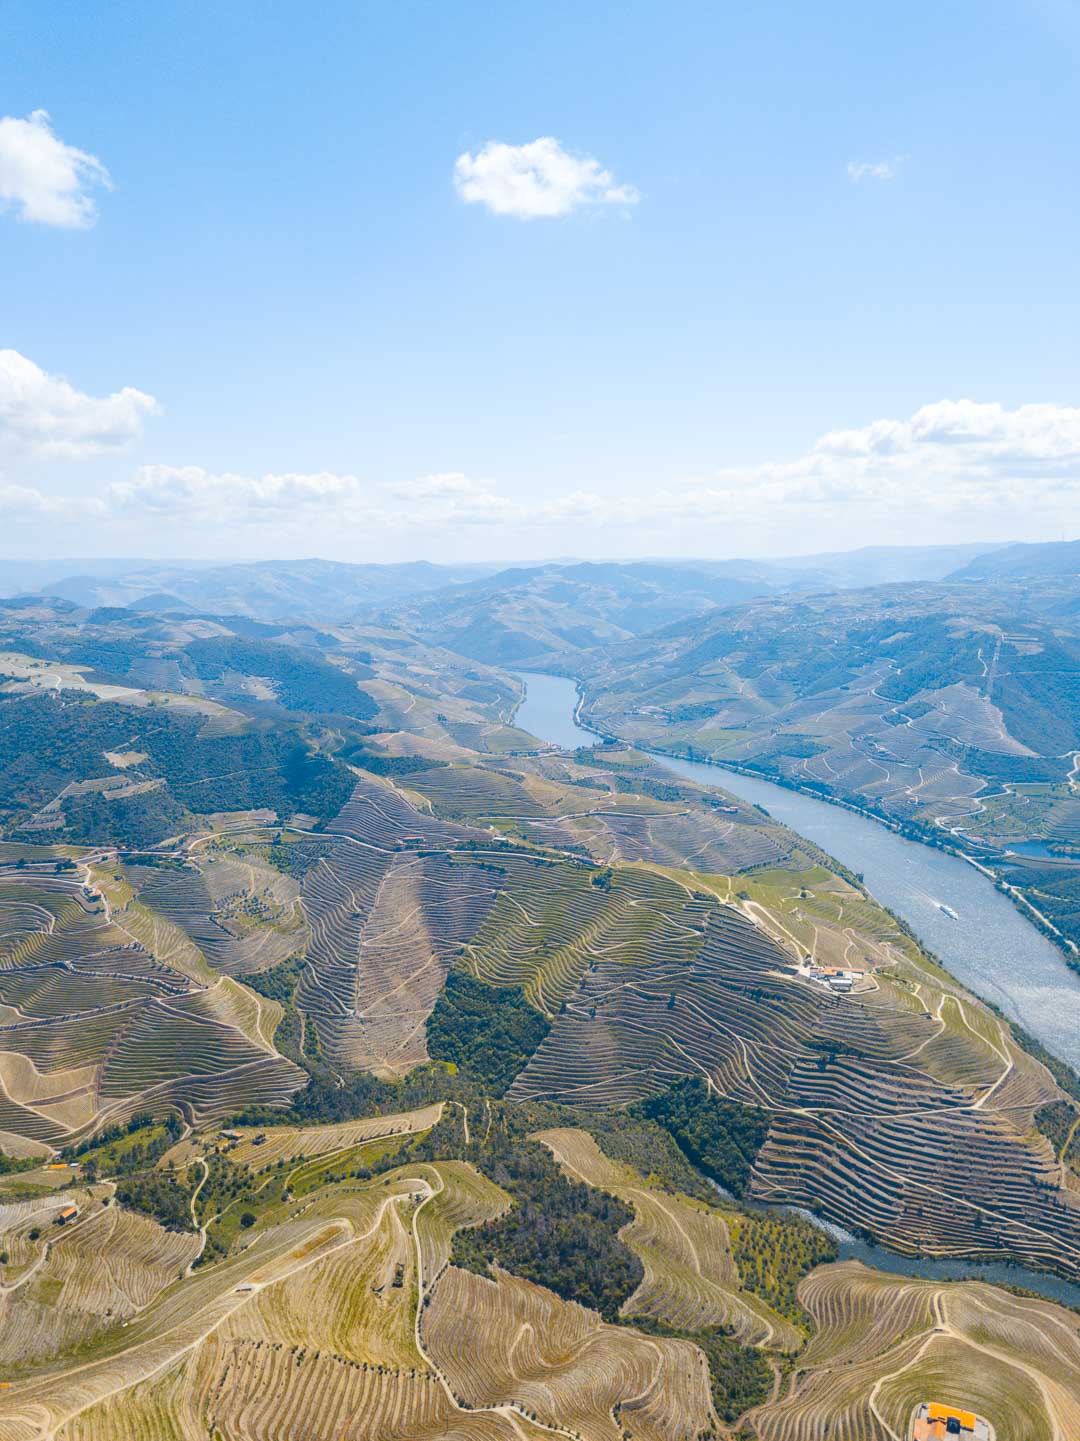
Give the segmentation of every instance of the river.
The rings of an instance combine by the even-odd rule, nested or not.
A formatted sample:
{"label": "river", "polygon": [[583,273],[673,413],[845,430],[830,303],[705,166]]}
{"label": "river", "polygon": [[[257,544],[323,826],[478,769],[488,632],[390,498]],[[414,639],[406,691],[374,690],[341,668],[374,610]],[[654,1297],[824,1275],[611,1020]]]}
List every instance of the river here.
{"label": "river", "polygon": [[[978,870],[957,858],[905,838],[865,816],[772,783],[718,767],[654,754],[653,758],[672,771],[703,784],[716,786],[767,809],[775,818],[812,841],[862,877],[870,891],[905,920],[924,945],[970,990],[990,1001],[1074,1068],[1080,1068],[1080,978],[1067,967],[1062,956]],[[934,1279],[972,1278],[1021,1286],[1069,1305],[1080,1306],[1080,1285],[1006,1262],[978,1263],[903,1257],[827,1228],[839,1236],[840,1255],[882,1270]],[[597,745],[601,738],[577,723],[577,684],[563,677],[523,672],[526,694],[513,723],[541,739],[566,748]],[[950,919],[940,906],[949,905],[959,919]]]}
{"label": "river", "polygon": [[[871,818],[773,783],[720,767],[658,755],[653,758],[669,769],[705,785],[717,786],[768,810],[771,815],[862,876],[870,892],[904,920],[923,943],[960,982],[998,1008],[1075,1069],[1080,1070],[1080,976],[1068,968],[1062,955],[981,872],[957,857],[904,838]],[[567,747],[598,744],[599,738],[576,723],[577,689],[573,680],[549,675],[522,675],[528,689],[514,723],[542,739]],[[947,915],[942,906],[956,912],[957,920]]]}

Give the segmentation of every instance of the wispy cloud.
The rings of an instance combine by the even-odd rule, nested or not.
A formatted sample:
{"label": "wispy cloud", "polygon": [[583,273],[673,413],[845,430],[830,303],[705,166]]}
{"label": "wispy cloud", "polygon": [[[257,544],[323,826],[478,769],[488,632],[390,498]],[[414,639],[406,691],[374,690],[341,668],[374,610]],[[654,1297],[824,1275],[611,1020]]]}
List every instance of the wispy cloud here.
{"label": "wispy cloud", "polygon": [[65,228],[84,229],[94,225],[98,209],[90,192],[95,187],[112,188],[109,173],[97,158],[60,140],[52,130],[48,113],[37,109],[24,119],[8,116],[0,118],[0,209],[12,207],[18,220]]}
{"label": "wispy cloud", "polygon": [[876,161],[849,161],[846,168],[849,180],[856,184],[866,180],[881,182],[891,181],[895,178],[903,159],[898,156],[891,159]]}
{"label": "wispy cloud", "polygon": [[678,536],[697,547],[708,532],[730,544],[735,531],[758,545],[790,542],[794,534],[821,544],[842,536],[864,541],[883,533],[915,543],[929,534],[1014,533],[1021,516],[1031,532],[1073,529],[1080,510],[1080,407],[1036,403],[1015,408],[969,400],[943,400],[923,407],[907,418],[880,418],[860,427],[827,431],[800,455],[662,484],[649,489],[577,490],[533,500],[506,493],[492,481],[447,471],[390,483],[330,472],[242,474],[190,466],[150,465],[94,494],[65,500],[24,486],[0,484],[0,513],[30,517],[57,512],[148,535],[164,519],[176,528],[205,526],[269,532],[364,537],[366,543],[413,532],[442,537],[482,530],[508,535],[548,534],[546,546],[595,548],[619,531],[632,546],[639,537]]}
{"label": "wispy cloud", "polygon": [[[0,515],[12,518],[36,517],[70,511],[70,504],[66,500],[50,496],[37,488],[6,482],[0,479]],[[100,503],[93,503],[92,510],[101,510]]]}
{"label": "wispy cloud", "polygon": [[110,451],[139,435],[146,417],[160,412],[158,402],[151,396],[129,386],[106,397],[92,397],[76,389],[66,380],[49,374],[15,350],[0,350],[0,440],[10,448],[43,456],[76,459]]}
{"label": "wispy cloud", "polygon": [[375,518],[369,491],[355,476],[323,472],[301,473],[266,473],[255,477],[231,472],[211,472],[197,466],[155,465],[141,466],[130,480],[113,482],[104,493],[103,505],[109,511],[250,524],[313,512],[332,514],[353,521]]}
{"label": "wispy cloud", "polygon": [[613,205],[628,206],[637,204],[641,196],[633,185],[616,185],[613,175],[594,158],[570,154],[553,137],[541,137],[520,147],[490,140],[475,154],[464,152],[455,162],[454,181],[458,194],[467,203],[481,203],[494,213],[524,219],[564,216],[581,207]]}

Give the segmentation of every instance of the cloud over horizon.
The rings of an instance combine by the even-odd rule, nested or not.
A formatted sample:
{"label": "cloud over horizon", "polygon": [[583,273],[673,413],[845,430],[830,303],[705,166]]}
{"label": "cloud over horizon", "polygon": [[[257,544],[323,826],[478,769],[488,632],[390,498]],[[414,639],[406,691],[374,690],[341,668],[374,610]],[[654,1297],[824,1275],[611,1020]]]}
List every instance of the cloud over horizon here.
{"label": "cloud over horizon", "polygon": [[90,192],[94,187],[113,188],[108,170],[97,157],[61,141],[52,129],[48,112],[39,108],[23,119],[11,116],[0,117],[0,210],[14,207],[18,221],[72,229],[87,229],[97,221],[97,206]]}
{"label": "cloud over horizon", "polygon": [[489,140],[476,154],[465,152],[455,160],[454,185],[463,202],[484,204],[492,213],[523,219],[562,217],[581,207],[611,205],[637,205],[641,195],[633,185],[616,185],[613,176],[595,158],[568,153],[555,138],[547,136],[519,146]]}
{"label": "cloud over horizon", "polygon": [[637,549],[645,552],[662,533],[700,539],[703,527],[765,537],[782,531],[806,539],[860,532],[862,544],[877,536],[924,538],[928,527],[941,536],[1009,526],[1019,513],[1044,531],[1058,531],[1080,512],[1080,408],[1046,403],[1009,408],[996,403],[946,399],[922,407],[906,419],[882,418],[860,427],[829,430],[796,458],[717,470],[711,474],[663,483],[648,491],[601,492],[582,488],[533,500],[508,494],[493,482],[451,470],[388,483],[325,471],[248,474],[210,471],[199,466],[145,465],[99,492],[65,501],[30,487],[0,482],[0,512],[32,516],[57,510],[139,529],[167,516],[176,527],[206,525],[287,535],[295,528],[341,538],[407,537],[410,533],[518,535],[545,534],[544,549],[567,546],[559,532],[572,526],[576,541],[639,531],[649,539]]}

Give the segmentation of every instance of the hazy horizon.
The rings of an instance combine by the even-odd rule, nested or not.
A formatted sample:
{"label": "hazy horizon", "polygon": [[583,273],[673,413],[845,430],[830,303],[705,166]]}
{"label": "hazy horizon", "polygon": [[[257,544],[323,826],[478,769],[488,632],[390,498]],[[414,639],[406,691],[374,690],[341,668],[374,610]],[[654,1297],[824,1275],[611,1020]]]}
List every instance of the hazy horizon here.
{"label": "hazy horizon", "polygon": [[[652,553],[543,555],[528,559],[496,554],[486,558],[457,562],[422,553],[408,555],[399,560],[367,560],[310,552],[292,554],[224,555],[213,557],[196,557],[188,555],[117,554],[96,556],[51,554],[0,557],[0,566],[55,568],[80,567],[129,569],[140,566],[182,569],[199,569],[246,565],[330,564],[384,566],[425,565],[496,571],[509,568],[568,567],[579,565],[718,565],[791,564],[880,552],[893,553],[967,550],[980,553],[1015,543],[1008,541],[961,540],[956,542],[898,545],[884,543],[779,554],[701,554],[668,555]],[[1034,544],[1059,542],[1052,539]]]}

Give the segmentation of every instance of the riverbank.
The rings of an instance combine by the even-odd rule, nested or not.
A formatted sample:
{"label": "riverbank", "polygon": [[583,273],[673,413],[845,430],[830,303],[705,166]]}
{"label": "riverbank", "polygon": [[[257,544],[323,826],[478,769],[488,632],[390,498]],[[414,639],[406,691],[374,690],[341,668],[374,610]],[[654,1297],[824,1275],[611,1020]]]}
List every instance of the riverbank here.
{"label": "riverbank", "polygon": [[1068,967],[1080,974],[1080,948],[1068,937],[1017,887],[1008,881],[984,859],[944,839],[933,829],[903,822],[832,791],[798,782],[780,773],[712,757],[696,755],[689,746],[683,756],[653,744],[630,740],[599,730],[585,714],[586,694],[575,678],[578,697],[574,718],[576,724],[603,741],[626,744],[664,761],[676,760],[706,766],[756,779],[849,811],[888,829],[904,839],[957,858],[983,874],[1062,954]]}
{"label": "riverbank", "polygon": [[[1080,1071],[1080,976],[1068,966],[1068,957],[995,882],[984,866],[905,834],[866,811],[796,786],[783,786],[753,771],[709,762],[684,760],[656,747],[643,747],[666,769],[704,785],[722,788],[768,810],[777,820],[811,842],[844,871],[861,879],[866,887],[953,976],[1029,1034],[1057,1060]],[[545,740],[564,745],[581,744],[580,736],[587,731],[590,740],[621,741],[601,728],[588,713],[588,698],[574,678],[544,673],[542,688],[527,695],[516,722]]]}
{"label": "riverbank", "polygon": [[[733,761],[695,755],[691,746],[681,755],[657,745],[624,738],[599,728],[587,711],[588,697],[581,682],[577,677],[533,672],[574,686],[576,697],[572,718],[574,726],[600,742],[625,744],[665,762],[677,761],[710,767],[760,781],[807,796],[813,800],[849,811],[891,831],[905,840],[954,857],[978,871],[1061,953],[1067,966],[1080,976],[1080,948],[1055,925],[1024,893],[990,865],[988,856],[982,858],[945,839],[935,830],[898,820],[848,797],[801,783],[779,773],[751,767]],[[515,715],[525,703],[524,696]]]}
{"label": "riverbank", "polygon": [[957,858],[980,872],[1005,896],[1061,951],[1068,966],[1080,975],[1080,949],[1067,937],[1015,886],[977,856],[940,838],[933,830],[906,824],[830,791],[799,783],[779,773],[762,770],[728,761],[697,757],[691,754],[681,758],[659,747],[624,741],[660,759],[680,759],[761,780],[773,785],[805,795],[816,801],[842,808],[884,827],[906,840]]}

